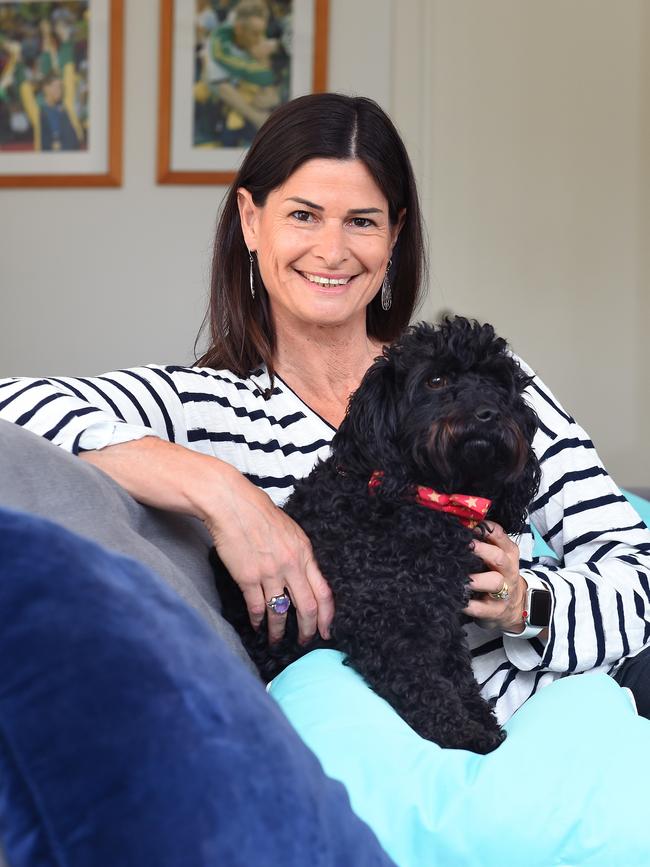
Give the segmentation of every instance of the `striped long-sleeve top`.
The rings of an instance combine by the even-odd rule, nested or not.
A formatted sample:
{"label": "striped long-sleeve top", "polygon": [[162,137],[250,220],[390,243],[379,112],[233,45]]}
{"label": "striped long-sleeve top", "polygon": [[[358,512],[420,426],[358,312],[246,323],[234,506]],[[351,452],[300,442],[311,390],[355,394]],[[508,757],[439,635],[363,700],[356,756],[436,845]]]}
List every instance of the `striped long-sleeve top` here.
{"label": "striped long-sleeve top", "polygon": [[[542,466],[541,488],[530,508],[530,520],[553,550],[557,559],[533,559],[533,537],[529,526],[518,540],[522,574],[530,586],[550,588],[553,604],[548,640],[512,638],[471,623],[467,627],[475,673],[484,694],[503,722],[537,690],[563,676],[590,671],[613,673],[624,659],[640,652],[650,641],[650,532],[604,469],[587,434],[568,415],[537,376],[526,393],[541,422],[533,444]],[[229,462],[280,505],[290,494],[296,479],[307,475],[318,459],[327,457],[334,429],[277,377],[269,400],[262,395],[271,383],[264,368],[246,378],[208,368],[151,365],[90,378],[0,379],[0,417],[26,427],[72,453],[154,435]]]}

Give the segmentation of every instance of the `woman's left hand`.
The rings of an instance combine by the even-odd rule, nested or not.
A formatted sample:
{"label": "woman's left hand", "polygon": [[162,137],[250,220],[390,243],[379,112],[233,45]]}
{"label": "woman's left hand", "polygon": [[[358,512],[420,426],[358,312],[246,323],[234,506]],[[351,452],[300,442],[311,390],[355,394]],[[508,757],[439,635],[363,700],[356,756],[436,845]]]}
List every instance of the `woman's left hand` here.
{"label": "woman's left hand", "polygon": [[[522,614],[527,587],[527,583],[519,573],[519,547],[509,538],[500,525],[488,521],[489,530],[483,541],[477,538],[473,544],[474,553],[486,564],[487,571],[470,575],[470,589],[474,595],[463,612],[487,627],[495,627],[504,632],[520,632],[523,628]],[[507,598],[495,598],[493,594],[502,592],[504,596],[507,590]]]}

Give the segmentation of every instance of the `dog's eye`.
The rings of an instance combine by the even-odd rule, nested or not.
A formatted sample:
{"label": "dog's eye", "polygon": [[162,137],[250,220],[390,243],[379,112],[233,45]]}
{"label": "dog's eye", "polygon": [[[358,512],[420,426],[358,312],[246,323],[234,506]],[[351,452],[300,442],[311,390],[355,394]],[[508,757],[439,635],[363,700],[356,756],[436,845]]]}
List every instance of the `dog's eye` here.
{"label": "dog's eye", "polygon": [[447,384],[447,380],[445,377],[437,376],[433,376],[428,378],[426,384],[431,389],[438,389],[443,387]]}

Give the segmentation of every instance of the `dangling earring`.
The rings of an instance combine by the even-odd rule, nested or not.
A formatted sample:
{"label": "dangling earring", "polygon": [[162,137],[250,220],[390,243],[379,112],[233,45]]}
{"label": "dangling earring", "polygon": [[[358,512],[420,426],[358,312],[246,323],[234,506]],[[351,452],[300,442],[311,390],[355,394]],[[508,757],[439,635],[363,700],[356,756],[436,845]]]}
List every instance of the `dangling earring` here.
{"label": "dangling earring", "polygon": [[254,300],[255,298],[254,280],[253,265],[253,258],[252,253],[249,249],[249,258],[250,262],[249,271],[249,282],[251,295]]}
{"label": "dangling earring", "polygon": [[389,278],[389,273],[392,263],[392,259],[389,260],[382,284],[381,291],[381,303],[383,311],[387,311],[390,309],[392,301],[392,290]]}

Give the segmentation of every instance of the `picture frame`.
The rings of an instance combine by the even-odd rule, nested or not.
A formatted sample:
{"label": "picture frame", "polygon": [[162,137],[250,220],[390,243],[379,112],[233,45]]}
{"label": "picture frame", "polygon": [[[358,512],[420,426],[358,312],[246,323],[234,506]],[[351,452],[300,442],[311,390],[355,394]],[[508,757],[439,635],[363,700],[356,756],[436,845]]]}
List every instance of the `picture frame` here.
{"label": "picture frame", "polygon": [[[326,91],[329,9],[329,0],[282,0],[273,4],[246,0],[225,0],[218,5],[225,17],[216,21],[215,4],[200,0],[160,0],[160,50],[157,161],[157,183],[162,184],[227,184],[231,182],[257,128],[275,105],[306,93]],[[270,12],[261,20],[260,7]]]}
{"label": "picture frame", "polygon": [[0,187],[114,187],[122,184],[123,32],[124,15],[123,0],[21,0],[0,0]]}

